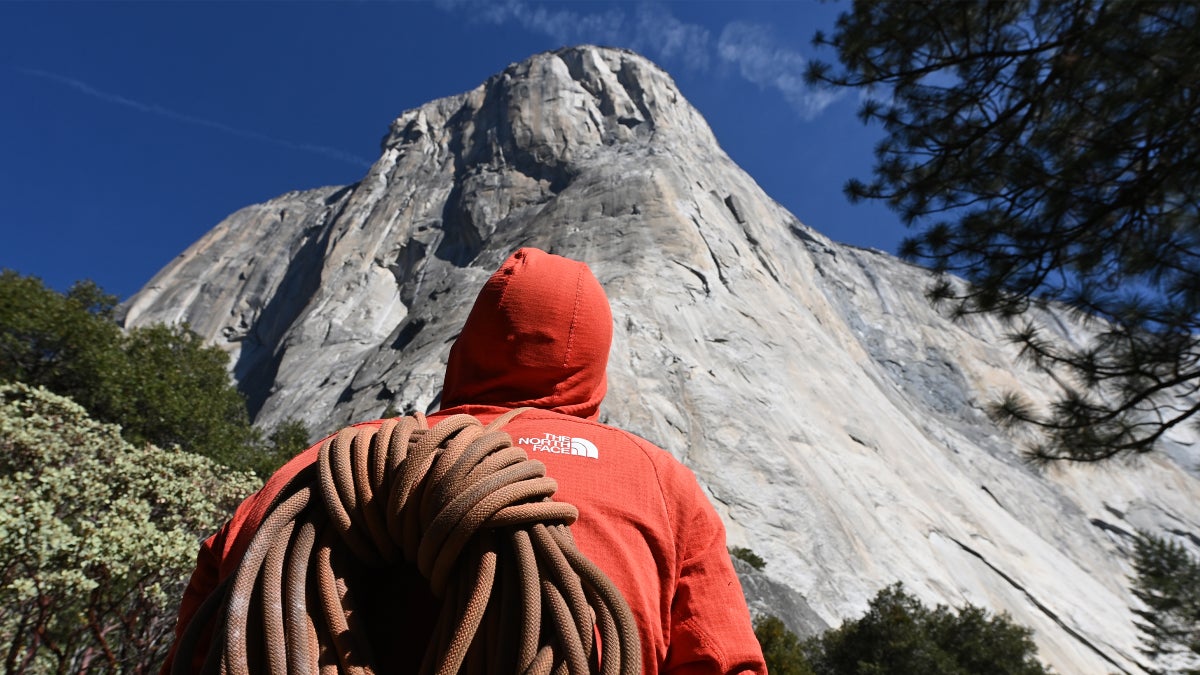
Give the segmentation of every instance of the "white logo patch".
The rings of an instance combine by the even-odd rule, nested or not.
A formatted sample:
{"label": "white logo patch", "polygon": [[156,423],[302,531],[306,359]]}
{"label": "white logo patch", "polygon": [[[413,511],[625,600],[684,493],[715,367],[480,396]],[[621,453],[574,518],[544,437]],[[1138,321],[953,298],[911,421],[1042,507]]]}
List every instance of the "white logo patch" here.
{"label": "white logo patch", "polygon": [[517,444],[537,452],[546,452],[554,454],[573,455],[598,459],[598,447],[588,439],[567,436],[563,436],[547,433],[542,437],[521,437],[517,439]]}

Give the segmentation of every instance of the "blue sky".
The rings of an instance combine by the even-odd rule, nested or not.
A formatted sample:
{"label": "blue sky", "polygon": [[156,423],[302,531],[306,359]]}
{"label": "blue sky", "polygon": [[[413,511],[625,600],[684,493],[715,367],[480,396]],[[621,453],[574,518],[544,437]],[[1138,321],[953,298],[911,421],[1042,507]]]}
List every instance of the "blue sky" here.
{"label": "blue sky", "polygon": [[0,267],[38,276],[59,291],[86,277],[124,299],[229,213],[288,191],[354,183],[365,173],[392,118],[429,100],[469,90],[504,67],[538,52],[583,42],[626,47],[644,53],[671,74],[688,100],[705,116],[726,152],[799,219],[836,240],[894,252],[904,232],[895,214],[878,204],[849,205],[840,188],[849,177],[867,178],[880,131],[857,121],[857,94],[813,91],[801,81],[806,59],[834,57],[809,44],[815,30],[830,29],[844,2],[719,2],[631,3],[445,0],[431,3],[403,2],[0,2],[0,214]]}

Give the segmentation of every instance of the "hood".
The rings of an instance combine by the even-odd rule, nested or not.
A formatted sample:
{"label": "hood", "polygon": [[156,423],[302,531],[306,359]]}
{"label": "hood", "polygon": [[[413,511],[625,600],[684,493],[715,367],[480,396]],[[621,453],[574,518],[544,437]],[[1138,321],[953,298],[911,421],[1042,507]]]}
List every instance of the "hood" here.
{"label": "hood", "polygon": [[530,406],[595,420],[607,388],[606,371],[613,330],[611,310],[605,292],[586,264],[532,248],[522,248],[508,258],[483,286],[461,332],[450,351],[441,400],[442,409],[471,404],[511,407]]}

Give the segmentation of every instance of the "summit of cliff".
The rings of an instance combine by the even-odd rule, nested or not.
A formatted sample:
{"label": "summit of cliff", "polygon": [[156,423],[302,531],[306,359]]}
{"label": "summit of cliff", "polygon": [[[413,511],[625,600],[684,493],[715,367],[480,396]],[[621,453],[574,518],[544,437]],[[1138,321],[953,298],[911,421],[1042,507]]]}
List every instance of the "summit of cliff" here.
{"label": "summit of cliff", "polygon": [[[899,580],[927,603],[983,605],[1033,628],[1041,657],[1061,672],[1137,672],[1141,666],[1129,587],[1131,537],[1137,529],[1171,533],[1200,547],[1200,432],[1174,429],[1160,452],[1132,466],[1032,468],[1021,460],[1019,441],[994,425],[982,411],[1003,390],[1019,390],[1035,401],[1047,401],[1055,383],[1018,362],[1002,321],[977,315],[954,323],[931,307],[923,295],[930,273],[883,253],[840,245],[804,225],[772,199],[722,151],[707,124],[660,68],[633,52],[580,46],[541,54],[505,69],[474,89],[401,113],[390,125],[377,160],[356,184],[290,193],[232,214],[174,260],[123,306],[126,325],[184,322],[231,355],[234,376],[262,427],[297,417],[319,434],[381,415],[390,404],[403,411],[436,409],[447,353],[483,280],[517,247],[532,246],[588,262],[611,299],[615,332],[602,419],[658,442],[693,470],[725,521],[732,545],[749,546],[769,564],[750,584],[797,630],[813,630],[861,613],[877,589]],[[1059,340],[1088,340],[1086,328],[1064,314],[1040,311],[1031,317]]]}

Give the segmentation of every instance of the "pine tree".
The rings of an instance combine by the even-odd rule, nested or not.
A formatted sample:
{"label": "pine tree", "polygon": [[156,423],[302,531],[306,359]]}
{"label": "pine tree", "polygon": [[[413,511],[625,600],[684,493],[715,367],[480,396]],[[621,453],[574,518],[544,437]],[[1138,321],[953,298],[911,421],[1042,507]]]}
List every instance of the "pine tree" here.
{"label": "pine tree", "polygon": [[[814,61],[808,74],[810,82],[863,89],[869,95],[859,112],[864,122],[881,124],[887,135],[879,145],[872,179],[847,183],[850,199],[882,199],[918,232],[901,247],[901,254],[944,273],[929,294],[959,315],[985,311],[1011,318],[1014,339],[1034,363],[1054,374],[1064,390],[1045,411],[1012,394],[995,404],[993,411],[1000,419],[1031,424],[1045,432],[1032,450],[1034,458],[1092,460],[1152,450],[1167,431],[1200,413],[1200,104],[1200,3],[1184,0],[986,0],[956,1],[860,0],[839,17],[832,36],[816,35],[814,43],[834,47],[842,68]],[[1059,302],[1094,320],[1095,339],[1080,347],[1049,341],[1025,313],[1033,304]]]}
{"label": "pine tree", "polygon": [[1200,673],[1200,560],[1188,554],[1181,544],[1143,532],[1135,539],[1133,592],[1146,608],[1135,608],[1134,612],[1141,620],[1134,623],[1143,635],[1142,652],[1156,660],[1164,656],[1190,653],[1194,656],[1192,673]]}

